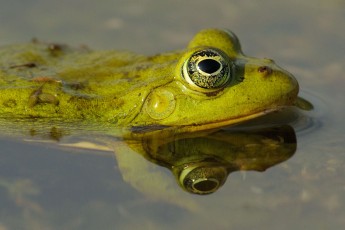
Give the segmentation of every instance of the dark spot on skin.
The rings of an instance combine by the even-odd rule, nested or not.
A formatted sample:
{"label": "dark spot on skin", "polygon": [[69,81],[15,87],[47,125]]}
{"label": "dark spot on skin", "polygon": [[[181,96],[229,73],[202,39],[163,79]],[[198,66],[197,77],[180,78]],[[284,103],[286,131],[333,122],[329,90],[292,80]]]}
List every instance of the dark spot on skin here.
{"label": "dark spot on skin", "polygon": [[138,72],[151,68],[151,66],[147,64],[141,64],[143,65],[139,65],[135,67],[135,71]]}
{"label": "dark spot on skin", "polygon": [[76,83],[69,83],[65,85],[74,90],[80,90],[85,89],[85,85],[83,83],[79,82],[74,82]]}
{"label": "dark spot on skin", "polygon": [[8,68],[18,68],[22,67],[29,68],[33,68],[37,67],[37,64],[32,62],[27,63],[18,65],[13,65]]}
{"label": "dark spot on skin", "polygon": [[157,55],[148,56],[147,59],[148,61],[152,61],[156,59],[156,58],[160,56],[156,54]]}
{"label": "dark spot on skin", "polygon": [[262,73],[263,75],[264,73],[264,76],[270,75],[272,73],[272,69],[270,67],[266,66],[261,66],[258,68],[258,72]]}
{"label": "dark spot on skin", "polygon": [[10,100],[7,100],[3,102],[3,106],[9,108],[13,108],[17,106],[17,104],[16,100],[12,99],[8,99]]}

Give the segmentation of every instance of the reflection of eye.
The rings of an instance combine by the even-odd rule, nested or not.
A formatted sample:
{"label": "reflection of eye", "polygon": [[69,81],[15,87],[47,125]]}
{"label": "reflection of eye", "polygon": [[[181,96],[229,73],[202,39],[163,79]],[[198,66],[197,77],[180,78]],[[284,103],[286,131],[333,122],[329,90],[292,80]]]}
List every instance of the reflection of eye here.
{"label": "reflection of eye", "polygon": [[211,49],[207,49],[205,50],[197,51],[184,63],[182,73],[183,71],[183,76],[188,83],[194,86],[205,89],[214,89],[219,88],[225,85],[229,80],[231,76],[231,70],[229,61],[227,57],[222,52]]}
{"label": "reflection of eye", "polygon": [[209,194],[214,192],[220,188],[224,183],[226,179],[228,174],[226,168],[221,166],[213,165],[208,166],[206,165],[201,166],[195,165],[186,166],[182,171],[180,175],[179,181],[183,188],[189,192],[196,194]]}

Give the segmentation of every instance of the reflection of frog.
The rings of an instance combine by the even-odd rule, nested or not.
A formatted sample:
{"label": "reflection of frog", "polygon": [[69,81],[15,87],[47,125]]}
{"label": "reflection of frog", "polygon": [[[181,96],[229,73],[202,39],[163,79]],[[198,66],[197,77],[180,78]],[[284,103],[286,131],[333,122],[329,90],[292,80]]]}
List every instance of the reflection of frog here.
{"label": "reflection of frog", "polygon": [[[241,122],[293,104],[297,98],[298,84],[292,75],[277,66],[272,60],[252,58],[243,55],[237,38],[232,32],[214,29],[208,29],[198,33],[185,50],[146,57],[125,52],[103,51],[91,51],[86,48],[75,49],[64,45],[46,44],[35,41],[28,44],[7,46],[0,48],[0,125],[5,126],[2,122],[16,119],[24,123],[36,122],[29,129],[32,135],[41,132],[57,133],[51,127],[59,126],[68,133],[76,129],[105,131],[117,127],[126,127],[131,126],[138,130],[172,126],[179,126],[185,132],[208,129]],[[64,132],[56,134],[57,138]]]}
{"label": "reflection of frog", "polygon": [[[148,135],[144,135],[138,140],[128,140],[128,146],[134,150],[133,154],[140,153],[147,159],[171,170],[182,187],[189,192],[199,194],[208,194],[216,191],[219,187],[223,185],[229,173],[242,170],[250,170],[263,171],[272,166],[286,160],[292,156],[296,149],[296,139],[294,130],[290,126],[284,125],[268,128],[251,128],[188,133],[175,135],[168,131],[167,132],[161,131]],[[139,166],[137,171],[130,170],[131,175],[125,175],[130,163],[134,168],[139,164],[127,160],[124,165],[124,177],[129,179],[130,183],[140,178],[141,171]],[[122,164],[121,159],[135,159],[130,156],[122,154],[116,154],[121,168]],[[127,149],[125,154],[129,154],[131,150]]]}

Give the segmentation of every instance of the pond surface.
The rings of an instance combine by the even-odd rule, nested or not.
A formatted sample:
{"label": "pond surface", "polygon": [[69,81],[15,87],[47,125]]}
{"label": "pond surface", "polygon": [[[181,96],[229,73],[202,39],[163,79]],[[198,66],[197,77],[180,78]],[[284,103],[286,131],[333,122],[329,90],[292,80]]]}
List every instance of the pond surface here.
{"label": "pond surface", "polygon": [[33,38],[47,41],[62,42],[76,45],[83,44],[99,49],[119,49],[151,54],[183,48],[198,30],[211,27],[228,28],[234,31],[240,39],[244,52],[251,56],[272,58],[281,66],[293,73],[299,81],[302,95],[314,104],[315,110],[303,113],[298,122],[292,122],[297,138],[297,150],[289,159],[263,172],[249,171],[232,173],[219,191],[207,196],[189,194],[178,187],[172,174],[164,168],[151,164],[149,168],[162,174],[167,181],[152,188],[139,190],[123,179],[116,157],[110,151],[82,150],[59,147],[55,144],[32,143],[4,137],[0,139],[0,229],[146,229],[198,229],[207,227],[217,229],[339,229],[345,226],[345,161],[345,124],[344,93],[345,33],[343,26],[345,22],[345,0],[317,1],[278,1],[266,0],[255,3],[248,1],[162,1],[146,0],[139,3],[135,1],[114,1],[66,0],[60,1],[44,0],[0,1],[0,45],[28,41]]}

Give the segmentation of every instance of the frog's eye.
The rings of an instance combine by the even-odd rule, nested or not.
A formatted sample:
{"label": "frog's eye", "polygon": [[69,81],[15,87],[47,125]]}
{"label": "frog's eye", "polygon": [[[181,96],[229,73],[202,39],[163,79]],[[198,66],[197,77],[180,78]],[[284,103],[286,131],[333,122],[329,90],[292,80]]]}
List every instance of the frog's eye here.
{"label": "frog's eye", "polygon": [[231,68],[229,58],[224,54],[220,51],[212,49],[207,49],[205,50],[197,51],[183,64],[182,74],[184,78],[191,86],[195,86],[199,88],[206,89],[216,89],[222,87],[230,81],[231,75]]}

